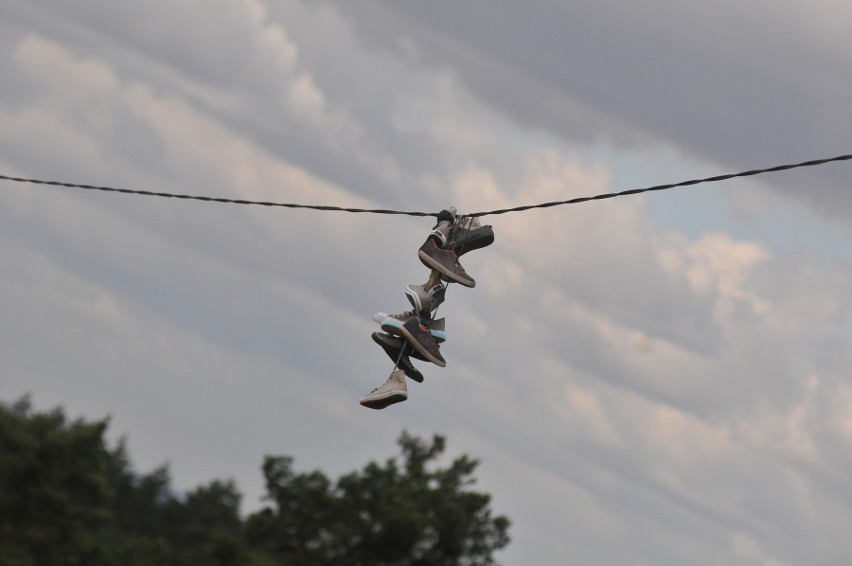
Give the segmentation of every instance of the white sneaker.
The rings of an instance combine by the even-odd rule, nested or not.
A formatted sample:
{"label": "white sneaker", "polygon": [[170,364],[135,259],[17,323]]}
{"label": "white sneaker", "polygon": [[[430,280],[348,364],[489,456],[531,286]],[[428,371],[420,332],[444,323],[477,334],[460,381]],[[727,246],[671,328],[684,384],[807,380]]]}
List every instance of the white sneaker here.
{"label": "white sneaker", "polygon": [[384,408],[392,404],[404,401],[408,398],[407,388],[403,369],[395,368],[385,383],[371,392],[360,400],[360,404],[366,407],[379,410]]}

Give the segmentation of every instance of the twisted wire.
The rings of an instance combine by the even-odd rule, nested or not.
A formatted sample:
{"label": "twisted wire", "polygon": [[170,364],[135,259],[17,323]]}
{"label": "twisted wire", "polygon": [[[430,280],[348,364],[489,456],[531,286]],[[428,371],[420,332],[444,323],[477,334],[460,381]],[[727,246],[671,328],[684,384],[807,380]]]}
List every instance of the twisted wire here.
{"label": "twisted wire", "polygon": [[[34,179],[0,175],[0,180],[34,184],[148,196],[219,203],[300,209],[393,215],[404,215],[418,217],[438,217],[438,212],[405,211],[386,209],[370,209],[324,205],[314,205],[224,198],[130,189]],[[800,163],[780,165],[771,167],[678,182],[577,198],[471,213],[465,215],[471,217],[480,217],[575,204],[649,192],[723,181],[734,178],[751,176],[800,168],[817,166],[832,162],[844,161],[852,159],[852,153],[829,158],[806,161]]]}
{"label": "twisted wire", "polygon": [[816,166],[831,162],[843,161],[852,159],[852,154],[829,158],[807,161],[795,164],[780,165],[762,169],[757,169],[736,173],[727,174],[673,183],[633,189],[587,197],[581,197],[558,201],[473,213],[469,216],[476,216],[497,215],[534,209],[576,204],[585,202],[608,199],[622,196],[638,194],[646,192],[666,190],[679,187],[691,186],[706,183],[718,182],[740,177],[752,176],[771,172],[784,171],[799,168]]}
{"label": "twisted wire", "polygon": [[270,207],[281,207],[297,209],[310,209],[324,211],[338,211],[354,213],[366,213],[396,215],[405,215],[422,217],[431,216],[437,216],[437,213],[410,211],[401,211],[385,209],[367,209],[326,205],[315,205],[288,203],[225,198],[141,190],[53,181],[49,181],[0,175],[0,179],[17,182],[53,186],[129,194],[219,203],[245,205],[254,205]]}

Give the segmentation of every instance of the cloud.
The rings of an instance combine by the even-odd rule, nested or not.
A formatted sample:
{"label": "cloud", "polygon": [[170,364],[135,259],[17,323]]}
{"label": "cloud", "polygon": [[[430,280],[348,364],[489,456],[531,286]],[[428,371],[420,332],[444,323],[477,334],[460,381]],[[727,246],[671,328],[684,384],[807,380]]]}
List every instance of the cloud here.
{"label": "cloud", "polygon": [[[404,405],[366,415],[356,398],[385,380],[391,362],[369,340],[372,312],[408,309],[401,286],[424,281],[427,272],[415,256],[432,220],[253,208],[36,188],[0,192],[0,248],[7,261],[0,277],[5,392],[33,389],[38,403],[64,402],[95,417],[114,412],[117,432],[127,432],[143,469],[171,458],[180,486],[234,474],[256,503],[261,453],[293,454],[301,465],[341,473],[388,454],[400,428],[447,433],[455,450],[483,457],[482,480],[515,523],[515,542],[505,555],[514,562],[550,563],[569,555],[586,562],[679,563],[840,563],[848,553],[850,406],[850,265],[814,254],[793,256],[775,241],[698,215],[690,234],[660,224],[646,196],[490,217],[496,244],[461,258],[478,283],[475,289],[452,288],[439,316],[447,316],[446,370],[420,364],[427,378]],[[757,130],[801,101],[816,123],[828,118],[826,66],[811,69],[816,93],[806,99],[799,74],[807,62],[847,65],[827,53],[845,40],[829,17],[804,14],[790,32],[798,53],[786,67],[782,12],[727,5],[709,12],[658,1],[657,11],[537,2],[526,6],[464,4],[449,12],[413,3],[221,2],[117,5],[58,2],[5,8],[2,67],[19,80],[0,96],[2,170],[28,175],[188,193],[291,202],[433,210],[452,204],[467,212],[605,193],[670,159],[671,153],[704,165],[732,163],[830,145],[838,130],[830,129],[813,146],[775,129]],[[764,190],[751,220],[778,201],[777,191]],[[803,30],[826,30],[813,44]]]}
{"label": "cloud", "polygon": [[[451,11],[434,10],[417,2],[397,2],[390,8],[365,0],[342,6],[365,41],[390,52],[400,52],[403,45],[414,45],[419,56],[413,62],[429,67],[450,68],[477,97],[517,120],[583,143],[612,143],[627,149],[663,144],[683,148],[709,162],[717,172],[785,163],[845,153],[843,126],[850,114],[844,103],[852,84],[836,77],[850,77],[849,62],[838,55],[849,49],[849,39],[836,29],[850,8],[828,0],[817,9],[802,10],[791,2],[786,11],[773,4],[725,4],[708,9],[663,0],[639,9],[546,2],[520,7],[505,3],[467,3]],[[842,170],[827,168],[800,176],[785,176],[774,181],[791,195],[809,202],[824,215],[849,220],[851,203],[845,196]]]}

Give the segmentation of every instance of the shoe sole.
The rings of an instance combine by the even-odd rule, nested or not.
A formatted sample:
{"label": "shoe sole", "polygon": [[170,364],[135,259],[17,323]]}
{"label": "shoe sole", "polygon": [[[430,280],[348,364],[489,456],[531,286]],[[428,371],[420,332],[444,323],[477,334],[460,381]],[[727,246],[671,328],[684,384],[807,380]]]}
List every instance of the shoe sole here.
{"label": "shoe sole", "polygon": [[465,279],[461,278],[456,274],[445,269],[443,265],[421,250],[418,255],[422,263],[428,267],[436,270],[449,279],[462,285],[471,288],[475,287],[475,281],[472,279]]}
{"label": "shoe sole", "polygon": [[[375,313],[372,319],[379,324],[384,332],[399,336],[403,323],[389,316],[383,316],[382,313]],[[432,329],[431,333],[436,342],[440,344],[446,341],[446,335],[445,331]]]}
{"label": "shoe sole", "polygon": [[407,392],[402,390],[396,390],[378,398],[362,398],[359,403],[360,404],[368,408],[379,410],[386,408],[387,406],[407,400],[408,396]]}
{"label": "shoe sole", "polygon": [[431,362],[441,367],[446,367],[446,362],[429,353],[405,327],[400,328],[401,334],[407,339],[409,343]]}

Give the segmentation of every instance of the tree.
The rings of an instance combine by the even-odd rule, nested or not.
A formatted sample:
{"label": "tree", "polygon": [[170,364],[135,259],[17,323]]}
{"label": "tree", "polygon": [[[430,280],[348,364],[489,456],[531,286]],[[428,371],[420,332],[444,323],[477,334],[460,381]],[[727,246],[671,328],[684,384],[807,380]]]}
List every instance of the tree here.
{"label": "tree", "polygon": [[177,498],[171,490],[168,469],[161,467],[148,474],[136,474],[130,466],[123,441],[114,449],[109,449],[104,439],[109,420],[69,422],[60,408],[44,413],[34,412],[28,399],[24,398],[9,406],[0,403],[0,566],[79,565],[92,566],[118,564],[126,566],[161,564],[177,566],[200,564],[222,566],[240,564],[244,546],[239,508],[240,497],[233,483],[217,481],[189,492],[184,498]]}
{"label": "tree", "polygon": [[26,566],[40,564],[99,564],[104,562],[97,535],[99,530],[110,521],[110,493],[105,474],[109,458],[102,441],[107,421],[69,423],[60,409],[46,413],[32,414],[29,400],[25,398],[10,406],[0,405],[0,531],[0,554],[3,564]]}
{"label": "tree", "polygon": [[183,566],[202,564],[212,566],[393,565],[397,566],[494,565],[493,553],[508,544],[508,518],[491,515],[489,495],[470,490],[478,463],[464,455],[442,468],[438,462],[445,449],[445,438],[435,435],[429,443],[403,432],[399,440],[403,458],[372,463],[333,482],[321,472],[295,473],[292,457],[268,456],[262,465],[270,505],[242,520],[239,510],[241,496],[232,481],[216,480],[178,496],[171,487],[168,469],[164,465],[144,475],[133,472],[124,440],[111,449],[104,440],[109,420],[69,422],[61,408],[41,413],[33,411],[28,398],[9,405],[0,402],[0,566],[72,565]]}
{"label": "tree", "polygon": [[480,566],[494,564],[493,553],[507,545],[509,521],[505,516],[492,517],[489,495],[469,490],[478,462],[463,455],[442,469],[436,462],[445,450],[445,438],[435,435],[429,443],[403,432],[399,440],[403,462],[391,458],[383,464],[370,463],[360,471],[345,475],[333,484],[322,472],[294,473],[290,457],[266,457],[263,467],[268,499],[273,504],[248,517],[247,536],[252,547],[275,559],[275,564],[308,564],[349,565],[355,564],[425,566],[456,565]]}

